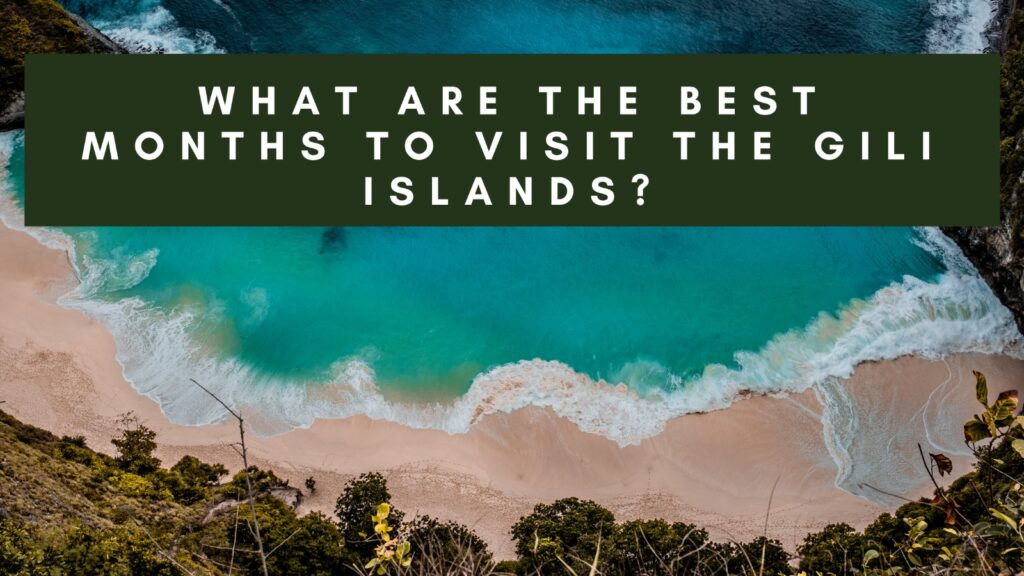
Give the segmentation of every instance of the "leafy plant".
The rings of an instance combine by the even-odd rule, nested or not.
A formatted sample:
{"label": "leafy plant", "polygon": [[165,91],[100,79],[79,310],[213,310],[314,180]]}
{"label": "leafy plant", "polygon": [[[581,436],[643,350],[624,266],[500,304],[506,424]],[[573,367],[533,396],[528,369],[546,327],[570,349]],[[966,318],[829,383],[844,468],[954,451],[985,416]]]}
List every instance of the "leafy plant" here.
{"label": "leafy plant", "polygon": [[377,506],[375,514],[370,518],[374,524],[374,532],[379,542],[375,548],[375,556],[363,568],[372,571],[379,575],[387,574],[392,567],[400,569],[409,567],[412,561],[410,553],[411,546],[408,541],[392,535],[393,527],[387,522],[392,512],[390,504],[382,503]]}

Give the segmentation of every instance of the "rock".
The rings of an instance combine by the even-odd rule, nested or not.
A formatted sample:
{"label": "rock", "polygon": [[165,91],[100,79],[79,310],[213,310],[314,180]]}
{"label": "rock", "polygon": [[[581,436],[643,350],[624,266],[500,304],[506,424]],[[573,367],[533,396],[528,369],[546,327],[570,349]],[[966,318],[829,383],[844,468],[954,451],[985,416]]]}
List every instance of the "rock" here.
{"label": "rock", "polygon": [[1001,96],[1004,102],[1000,136],[1002,144],[1000,196],[1000,226],[988,228],[966,227],[942,229],[961,249],[998,298],[1012,312],[1019,330],[1024,331],[1024,202],[1020,201],[1024,193],[1024,187],[1019,176],[1021,167],[1024,163],[1024,151],[1021,146],[1024,136],[1024,117],[1014,111],[1016,107],[1006,105],[1022,98],[1020,88],[1024,72],[1018,64],[1022,55],[1022,34],[1024,30],[1024,13],[1016,7],[1016,0],[1000,0],[997,16],[990,27],[998,33],[989,37],[996,43],[991,51],[1002,53],[1005,61],[1012,64],[1003,66]]}
{"label": "rock", "polygon": [[1021,253],[1011,249],[1011,230],[1005,226],[990,228],[943,228],[943,232],[958,245],[999,299],[1013,314],[1018,328],[1024,333],[1024,258]]}
{"label": "rock", "polygon": [[[25,104],[24,79],[23,74],[25,53],[123,53],[127,51],[78,16],[67,12],[58,4],[50,0],[40,0],[35,2],[14,3],[9,6],[0,5],[0,42],[10,42],[0,59],[0,132],[23,128],[25,124],[24,108]],[[28,35],[17,42],[4,36],[11,33],[5,26],[20,30],[28,30]]]}

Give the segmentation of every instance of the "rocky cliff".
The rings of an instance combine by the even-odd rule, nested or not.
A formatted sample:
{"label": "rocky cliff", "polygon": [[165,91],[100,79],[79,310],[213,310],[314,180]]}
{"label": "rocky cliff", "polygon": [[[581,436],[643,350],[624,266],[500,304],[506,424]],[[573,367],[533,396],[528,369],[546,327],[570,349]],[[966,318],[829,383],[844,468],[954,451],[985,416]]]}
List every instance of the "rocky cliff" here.
{"label": "rocky cliff", "polygon": [[944,232],[958,244],[1001,301],[1012,311],[1020,329],[1024,332],[1024,202],[1022,198],[1024,186],[1024,46],[1024,11],[1011,6],[1002,26],[1002,30],[996,37],[1001,38],[1003,57],[1001,81],[1001,117],[1000,130],[1001,174],[1000,179],[1001,225],[993,228],[943,228]]}
{"label": "rocky cliff", "polygon": [[119,46],[79,17],[67,12],[53,0],[4,0],[0,5],[0,131],[24,127],[24,60],[27,53],[90,53],[125,52]]}

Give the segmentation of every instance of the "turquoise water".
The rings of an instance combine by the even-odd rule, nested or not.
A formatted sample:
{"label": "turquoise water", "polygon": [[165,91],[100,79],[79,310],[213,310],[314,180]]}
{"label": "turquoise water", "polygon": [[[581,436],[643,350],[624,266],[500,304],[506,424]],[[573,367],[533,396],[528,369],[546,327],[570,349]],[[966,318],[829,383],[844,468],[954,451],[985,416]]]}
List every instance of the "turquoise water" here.
{"label": "turquoise water", "polygon": [[[903,228],[400,228],[106,228],[68,230],[84,287],[62,301],[101,320],[112,330],[127,377],[177,421],[212,421],[222,415],[186,381],[189,375],[204,380],[230,402],[256,404],[275,425],[262,424],[270,432],[310,423],[313,417],[341,417],[356,413],[456,431],[465,430],[480,407],[505,411],[528,403],[551,406],[585,428],[627,443],[655,433],[674,414],[725,406],[740,391],[802,390],[826,378],[845,375],[859,362],[912,353],[937,355],[960,350],[997,351],[1019,337],[1008,314],[979,280],[934,233]],[[64,3],[116,39],[137,49],[184,51],[359,52],[762,52],[977,50],[989,4],[976,0],[948,4],[918,0],[783,0],[749,4],[730,0],[430,2],[119,0],[70,0]],[[23,196],[23,148],[19,137],[6,137],[4,187]],[[622,383],[638,393],[639,404],[589,383],[591,379]],[[442,400],[445,407],[420,410],[398,400]],[[560,364],[512,365],[535,357]]]}
{"label": "turquoise water", "polygon": [[[297,378],[317,378],[339,359],[357,356],[370,361],[382,386],[423,393],[465,391],[475,375],[497,365],[532,358],[559,360],[592,376],[618,380],[621,369],[640,360],[658,364],[677,376],[690,376],[710,363],[730,363],[734,351],[757,349],[775,334],[802,325],[822,310],[834,311],[853,298],[863,298],[906,274],[927,278],[941,271],[936,261],[912,243],[909,229],[573,229],[424,229],[350,228],[331,245],[325,245],[324,229],[115,229],[103,231],[92,251],[128,257],[159,248],[157,263],[145,280],[130,289],[104,294],[109,297],[137,296],[166,308],[182,300],[200,299],[212,312],[203,333],[224,340],[234,354],[261,370]],[[670,385],[666,373],[644,372],[625,377],[638,387]]]}

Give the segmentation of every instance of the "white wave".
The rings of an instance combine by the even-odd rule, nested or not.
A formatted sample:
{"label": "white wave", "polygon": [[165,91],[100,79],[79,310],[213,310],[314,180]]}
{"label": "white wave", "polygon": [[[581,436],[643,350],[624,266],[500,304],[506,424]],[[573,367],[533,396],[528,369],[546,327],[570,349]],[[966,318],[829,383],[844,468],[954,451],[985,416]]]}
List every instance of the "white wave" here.
{"label": "white wave", "polygon": [[981,53],[988,47],[986,33],[997,11],[997,0],[930,0],[929,11],[934,20],[932,27],[926,34],[926,50],[931,53]]}
{"label": "white wave", "polygon": [[217,45],[214,36],[204,30],[187,30],[181,26],[171,13],[158,2],[147,1],[139,4],[138,10],[112,18],[101,17],[90,20],[90,23],[120,45],[132,52],[155,52],[185,54],[218,53],[223,51]]}
{"label": "white wave", "polygon": [[73,243],[67,236],[61,233],[42,228],[27,228],[24,224],[24,213],[16,198],[16,196],[8,177],[10,160],[16,147],[23,146],[24,134],[23,130],[0,133],[0,180],[0,224],[8,228],[28,233],[43,245],[53,249],[64,250],[73,255],[75,251]]}

